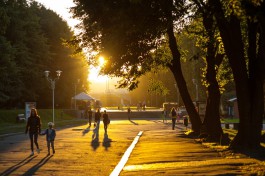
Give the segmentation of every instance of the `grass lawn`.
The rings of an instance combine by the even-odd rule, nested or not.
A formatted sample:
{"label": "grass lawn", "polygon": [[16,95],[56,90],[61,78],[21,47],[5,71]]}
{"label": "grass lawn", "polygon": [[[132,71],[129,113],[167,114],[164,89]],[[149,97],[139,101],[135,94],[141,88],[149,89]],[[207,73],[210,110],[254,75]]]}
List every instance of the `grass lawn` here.
{"label": "grass lawn", "polygon": [[[0,135],[3,134],[25,132],[26,122],[16,123],[16,118],[17,114],[24,114],[24,109],[18,109],[16,110],[0,110]],[[62,110],[55,110],[55,128],[59,128],[63,127],[67,125],[79,125],[86,124],[88,120],[77,118],[75,116],[74,111],[66,111],[62,113]],[[42,129],[46,129],[47,127],[47,123],[51,121],[52,123],[53,119],[52,114],[52,109],[38,109],[38,114],[40,115],[42,124]]]}

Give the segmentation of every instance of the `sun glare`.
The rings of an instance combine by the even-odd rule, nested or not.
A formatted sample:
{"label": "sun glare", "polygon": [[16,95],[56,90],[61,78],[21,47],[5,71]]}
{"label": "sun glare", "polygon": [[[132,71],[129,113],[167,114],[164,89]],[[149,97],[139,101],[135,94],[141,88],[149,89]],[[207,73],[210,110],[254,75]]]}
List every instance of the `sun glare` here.
{"label": "sun glare", "polygon": [[105,66],[103,65],[107,62],[106,61],[103,56],[100,56],[99,59],[99,65],[100,67]]}
{"label": "sun glare", "polygon": [[88,81],[93,82],[105,82],[107,80],[107,76],[105,76],[99,75],[100,67],[90,67],[88,79]]}

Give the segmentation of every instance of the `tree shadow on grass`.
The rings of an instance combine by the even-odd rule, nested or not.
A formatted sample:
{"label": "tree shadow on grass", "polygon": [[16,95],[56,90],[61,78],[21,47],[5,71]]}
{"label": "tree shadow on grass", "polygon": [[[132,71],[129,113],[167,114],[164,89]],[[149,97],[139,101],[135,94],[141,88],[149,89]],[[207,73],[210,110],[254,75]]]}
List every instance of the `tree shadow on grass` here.
{"label": "tree shadow on grass", "polygon": [[37,156],[29,156],[27,157],[18,163],[11,167],[6,170],[0,174],[1,176],[5,176],[9,175],[21,167],[25,165],[35,158]]}
{"label": "tree shadow on grass", "polygon": [[[265,147],[263,146],[258,147],[260,148],[254,149],[247,149],[241,148],[233,149],[229,148],[229,143],[226,145],[222,145],[218,142],[213,142],[209,142],[215,144],[210,148],[214,149],[216,147],[218,148],[218,152],[221,153],[222,156],[230,156],[237,157],[235,156],[243,157],[247,157],[255,159],[262,161],[265,161]],[[184,131],[184,130],[179,133],[177,137],[195,139],[193,140],[199,143],[201,143],[205,146],[204,144],[205,142],[200,139],[198,134],[195,133],[191,131]],[[220,150],[219,146],[225,146],[227,147],[222,150]],[[207,141],[206,143],[208,143]]]}
{"label": "tree shadow on grass", "polygon": [[265,147],[261,146],[259,148],[255,149],[241,149],[231,150],[236,153],[240,153],[249,157],[252,158],[262,161],[265,161]]}
{"label": "tree shadow on grass", "polygon": [[40,161],[35,165],[29,169],[28,170],[28,171],[23,174],[23,176],[34,175],[37,170],[41,167],[48,162],[48,160],[54,155],[48,155],[46,156]]}

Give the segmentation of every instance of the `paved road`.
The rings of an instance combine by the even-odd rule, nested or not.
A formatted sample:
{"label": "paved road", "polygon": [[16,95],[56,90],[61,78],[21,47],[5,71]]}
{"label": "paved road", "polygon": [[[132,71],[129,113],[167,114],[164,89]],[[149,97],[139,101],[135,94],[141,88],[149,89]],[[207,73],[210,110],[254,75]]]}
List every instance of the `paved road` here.
{"label": "paved road", "polygon": [[47,151],[45,137],[43,136],[39,137],[39,144],[41,149],[41,153],[32,157],[29,157],[30,152],[29,147],[29,140],[27,135],[23,134],[9,136],[0,138],[0,172],[3,175],[31,175],[36,174],[36,175],[45,173],[45,175],[72,175],[76,174],[81,175],[109,175],[115,167],[121,158],[123,154],[130,145],[136,135],[137,135],[141,128],[150,129],[152,128],[152,121],[147,121],[131,122],[126,120],[124,121],[112,121],[109,127],[108,134],[104,134],[103,126],[102,122],[99,131],[98,141],[92,138],[94,133],[92,128],[90,129],[86,126],[82,126],[65,129],[58,131],[55,143],[56,155],[46,157]]}
{"label": "paved road", "polygon": [[197,143],[190,139],[183,136],[181,131],[184,127],[180,124],[177,125],[177,130],[171,130],[171,123],[165,124],[158,120],[137,120],[133,121],[123,120],[111,121],[108,134],[104,134],[102,123],[99,131],[98,140],[93,140],[93,129],[90,129],[85,126],[81,126],[64,129],[57,131],[56,144],[56,154],[51,156],[47,156],[45,137],[41,136],[39,140],[41,150],[40,154],[29,157],[30,152],[28,136],[22,134],[5,137],[0,137],[0,175],[78,175],[105,176],[110,175],[122,157],[124,153],[130,145],[139,131],[144,131],[124,168],[120,175],[195,175],[207,175],[223,174],[240,175],[246,174],[246,171],[242,171],[242,166],[247,166],[257,163],[256,160],[248,158],[231,158],[231,159],[220,157],[218,153]]}

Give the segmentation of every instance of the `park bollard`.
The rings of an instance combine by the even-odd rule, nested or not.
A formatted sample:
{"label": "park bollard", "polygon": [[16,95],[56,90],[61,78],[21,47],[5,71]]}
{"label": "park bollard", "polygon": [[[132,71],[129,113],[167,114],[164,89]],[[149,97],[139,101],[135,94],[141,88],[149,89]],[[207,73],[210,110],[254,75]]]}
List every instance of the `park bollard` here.
{"label": "park bollard", "polygon": [[185,127],[186,125],[186,130],[188,125],[188,120],[187,116],[184,116],[183,119],[183,123]]}

